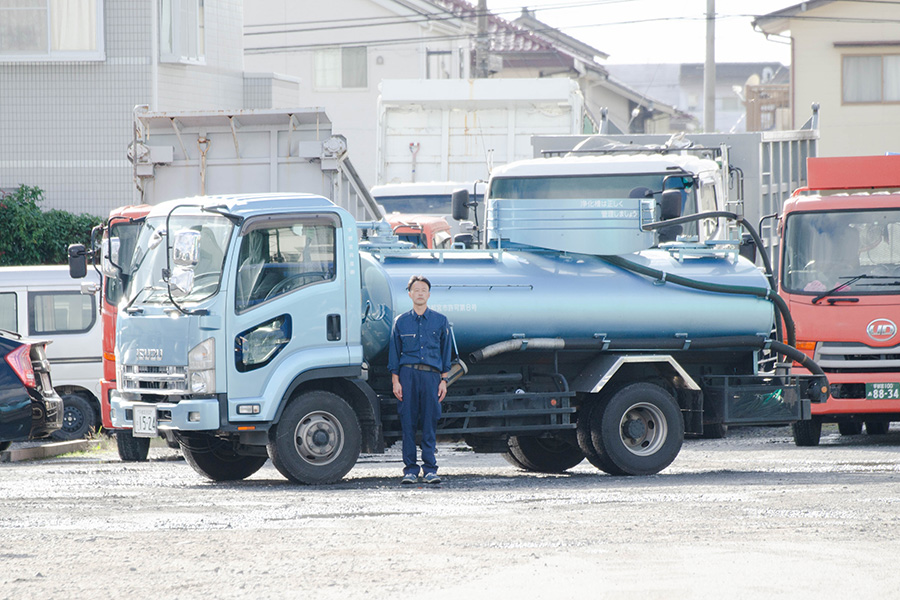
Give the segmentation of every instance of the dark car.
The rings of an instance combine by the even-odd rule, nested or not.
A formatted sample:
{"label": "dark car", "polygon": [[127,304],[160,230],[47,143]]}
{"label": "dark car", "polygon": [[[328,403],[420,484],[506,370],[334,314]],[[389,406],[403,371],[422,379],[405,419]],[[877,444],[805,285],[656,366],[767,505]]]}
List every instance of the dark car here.
{"label": "dark car", "polygon": [[51,386],[50,369],[45,350],[46,342],[29,340],[7,331],[0,331],[0,399],[0,451],[5,450],[12,442],[45,437],[62,427],[63,401]]}

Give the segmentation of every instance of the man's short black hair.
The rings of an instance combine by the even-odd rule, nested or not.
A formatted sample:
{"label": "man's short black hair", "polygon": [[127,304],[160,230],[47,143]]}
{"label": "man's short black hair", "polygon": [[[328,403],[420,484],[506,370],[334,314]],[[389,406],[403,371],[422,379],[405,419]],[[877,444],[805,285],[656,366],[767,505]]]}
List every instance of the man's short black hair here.
{"label": "man's short black hair", "polygon": [[428,287],[429,292],[431,288],[431,283],[426,277],[419,275],[414,275],[410,277],[407,287],[406,286],[407,291],[410,291],[413,284],[417,282],[424,282]]}

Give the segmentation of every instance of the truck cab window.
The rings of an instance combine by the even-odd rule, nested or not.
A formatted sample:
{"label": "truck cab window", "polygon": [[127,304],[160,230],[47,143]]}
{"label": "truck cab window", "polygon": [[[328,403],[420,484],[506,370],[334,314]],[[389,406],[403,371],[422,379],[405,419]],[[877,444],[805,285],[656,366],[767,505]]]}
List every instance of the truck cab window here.
{"label": "truck cab window", "polygon": [[238,265],[235,304],[237,312],[242,312],[260,304],[285,295],[295,290],[335,279],[335,229],[333,223],[320,220],[286,223],[260,223],[247,229],[241,238]]}

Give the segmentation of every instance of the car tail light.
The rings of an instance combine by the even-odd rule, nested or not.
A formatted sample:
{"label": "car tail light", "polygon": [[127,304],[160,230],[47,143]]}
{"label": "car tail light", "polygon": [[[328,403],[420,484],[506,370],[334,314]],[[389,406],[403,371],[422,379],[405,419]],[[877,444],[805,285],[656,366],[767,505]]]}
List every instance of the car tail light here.
{"label": "car tail light", "polygon": [[31,344],[24,344],[7,354],[6,359],[7,362],[25,386],[32,388],[36,388],[36,381],[32,363],[30,357]]}

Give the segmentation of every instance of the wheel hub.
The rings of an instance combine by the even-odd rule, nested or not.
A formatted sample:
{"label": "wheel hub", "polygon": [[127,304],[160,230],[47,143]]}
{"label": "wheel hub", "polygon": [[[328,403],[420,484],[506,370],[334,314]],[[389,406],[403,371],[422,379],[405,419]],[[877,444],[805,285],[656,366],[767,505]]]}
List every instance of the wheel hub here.
{"label": "wheel hub", "polygon": [[646,435],[647,429],[643,421],[636,419],[631,419],[624,424],[623,431],[624,436],[635,440],[642,438]]}
{"label": "wheel hub", "polygon": [[322,411],[318,411],[309,414],[300,420],[295,431],[295,446],[299,456],[312,465],[324,465],[333,461],[339,454],[343,447],[344,441],[344,432],[339,422],[332,414]]}

